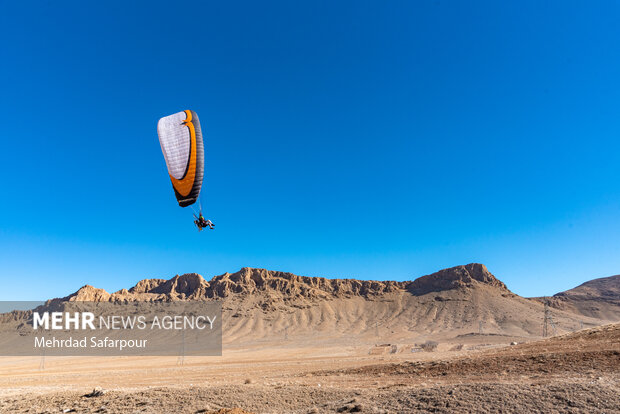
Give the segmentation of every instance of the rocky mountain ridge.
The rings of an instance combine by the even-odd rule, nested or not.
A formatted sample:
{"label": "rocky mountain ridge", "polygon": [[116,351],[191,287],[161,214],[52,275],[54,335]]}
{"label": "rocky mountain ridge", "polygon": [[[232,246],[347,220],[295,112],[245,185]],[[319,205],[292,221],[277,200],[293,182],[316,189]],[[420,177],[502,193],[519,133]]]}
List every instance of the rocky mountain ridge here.
{"label": "rocky mountain ridge", "polygon": [[492,275],[484,265],[475,263],[445,269],[410,281],[374,281],[351,279],[329,279],[321,277],[298,276],[292,273],[245,267],[235,273],[227,273],[214,277],[208,281],[198,274],[192,273],[176,276],[168,280],[162,279],[144,279],[128,290],[122,289],[113,293],[87,285],[61,300],[72,301],[174,300],[204,300],[219,299],[223,300],[251,295],[266,295],[272,300],[325,300],[341,298],[362,297],[367,299],[398,291],[405,291],[415,295],[469,288],[479,285],[484,285],[510,293],[504,284]]}
{"label": "rocky mountain ridge", "polygon": [[[431,339],[464,340],[483,336],[491,338],[527,338],[541,336],[544,305],[540,301],[521,297],[513,293],[482,264],[472,263],[446,269],[409,281],[375,281],[298,276],[291,273],[244,267],[236,273],[226,273],[207,280],[195,273],[178,275],[170,279],[145,279],[138,282],[135,286],[112,293],[90,286],[84,286],[72,295],[47,302],[59,309],[68,301],[130,302],[135,301],[145,302],[204,301],[218,300],[222,303],[225,343],[237,346],[259,342],[294,340],[302,344],[338,341],[346,337],[348,343],[367,343],[380,340],[385,342],[421,341]],[[553,320],[558,333],[564,333],[618,319],[613,312],[589,316],[585,308],[568,308],[553,310]],[[598,306],[594,297],[589,304]]]}

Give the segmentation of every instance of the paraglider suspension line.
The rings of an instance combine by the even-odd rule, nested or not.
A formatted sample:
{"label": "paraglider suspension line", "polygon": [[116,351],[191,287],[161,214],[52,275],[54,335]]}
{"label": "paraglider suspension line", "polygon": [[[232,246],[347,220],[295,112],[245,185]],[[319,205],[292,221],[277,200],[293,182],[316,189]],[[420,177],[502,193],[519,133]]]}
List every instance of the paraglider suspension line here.
{"label": "paraglider suspension line", "polygon": [[197,219],[198,217],[202,211],[202,207],[200,198],[198,198],[198,203],[199,211],[196,211],[195,207],[194,209],[194,205],[190,205],[191,209],[193,210],[194,214],[194,215]]}

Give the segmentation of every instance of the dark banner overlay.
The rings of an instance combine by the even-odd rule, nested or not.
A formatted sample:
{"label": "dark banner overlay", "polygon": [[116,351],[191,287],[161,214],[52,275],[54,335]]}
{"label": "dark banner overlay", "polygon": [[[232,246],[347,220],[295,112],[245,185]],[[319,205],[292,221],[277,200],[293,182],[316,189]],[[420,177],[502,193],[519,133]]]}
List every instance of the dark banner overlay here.
{"label": "dark banner overlay", "polygon": [[213,301],[137,302],[116,303],[106,302],[73,302],[51,301],[44,304],[40,302],[0,302],[0,356],[172,356],[219,356],[222,352],[222,303]]}

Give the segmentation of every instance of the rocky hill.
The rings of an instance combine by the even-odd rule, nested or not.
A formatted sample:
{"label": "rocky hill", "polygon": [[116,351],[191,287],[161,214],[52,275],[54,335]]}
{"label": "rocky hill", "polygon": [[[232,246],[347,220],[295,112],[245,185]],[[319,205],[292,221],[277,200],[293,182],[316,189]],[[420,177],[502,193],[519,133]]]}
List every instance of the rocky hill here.
{"label": "rocky hill", "polygon": [[[347,337],[347,343],[405,341],[454,338],[465,340],[473,336],[493,338],[519,338],[540,336],[543,316],[543,306],[539,301],[523,298],[513,293],[482,264],[474,263],[447,269],[409,281],[374,281],[298,276],[291,273],[250,268],[214,277],[209,281],[194,273],[175,276],[170,279],[144,279],[131,288],[111,293],[89,286],[84,286],[73,294],[52,302],[75,301],[138,301],[219,300],[223,304],[225,341],[230,344],[257,341],[286,340],[341,341]],[[590,326],[599,324],[599,320],[557,309],[553,314],[558,333],[573,331],[583,325]]]}
{"label": "rocky hill", "polygon": [[550,305],[555,308],[568,311],[586,316],[609,321],[620,321],[620,275],[595,279],[584,283],[572,289],[558,293],[549,299]]}
{"label": "rocky hill", "polygon": [[474,263],[447,269],[409,281],[400,282],[392,281],[373,281],[350,279],[329,279],[321,277],[298,276],[291,273],[246,267],[235,273],[226,273],[206,281],[201,275],[194,273],[178,275],[168,280],[162,279],[144,279],[128,290],[124,289],[111,294],[104,290],[87,285],[81,288],[76,292],[59,300],[66,301],[173,300],[223,300],[259,296],[272,302],[314,301],[358,297],[369,299],[396,292],[407,292],[418,296],[430,293],[472,288],[483,285],[495,288],[505,293],[511,294],[504,284],[492,275],[484,265]]}

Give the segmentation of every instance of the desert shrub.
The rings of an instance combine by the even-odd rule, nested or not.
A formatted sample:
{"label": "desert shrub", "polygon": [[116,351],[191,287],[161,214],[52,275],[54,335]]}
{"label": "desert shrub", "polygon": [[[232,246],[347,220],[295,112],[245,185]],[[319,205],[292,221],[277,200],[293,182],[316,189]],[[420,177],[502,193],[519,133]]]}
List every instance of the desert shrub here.
{"label": "desert shrub", "polygon": [[436,350],[438,346],[438,342],[429,340],[419,346],[425,351],[428,352],[432,352]]}
{"label": "desert shrub", "polygon": [[454,351],[460,351],[462,350],[464,345],[462,344],[457,344],[455,345],[449,350]]}

